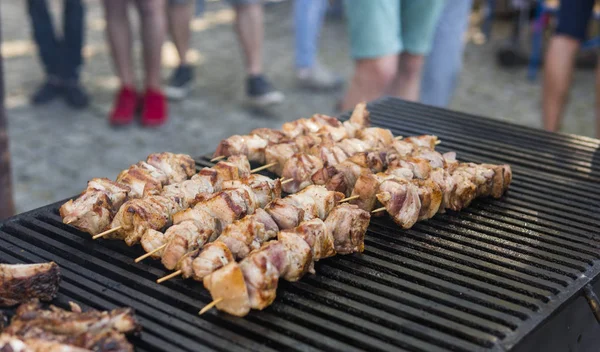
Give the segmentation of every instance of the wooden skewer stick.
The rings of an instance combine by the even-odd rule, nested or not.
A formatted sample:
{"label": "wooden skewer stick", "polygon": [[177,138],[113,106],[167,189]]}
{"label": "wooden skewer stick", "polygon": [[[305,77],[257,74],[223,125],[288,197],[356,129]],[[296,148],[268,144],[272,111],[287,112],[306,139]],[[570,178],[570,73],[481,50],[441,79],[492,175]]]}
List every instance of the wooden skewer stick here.
{"label": "wooden skewer stick", "polygon": [[399,140],[403,138],[403,136],[398,136],[394,137],[395,140]]}
{"label": "wooden skewer stick", "polygon": [[157,248],[135,259],[135,263],[137,263],[149,257],[155,253],[161,250],[167,246],[167,243],[165,243]]}
{"label": "wooden skewer stick", "polygon": [[376,209],[372,211],[371,212],[371,213],[375,213],[383,211],[387,210],[386,209],[385,207],[381,207],[381,208]]}
{"label": "wooden skewer stick", "polygon": [[156,280],[157,283],[161,283],[177,276],[178,276],[182,274],[182,270],[178,270],[170,274]]}
{"label": "wooden skewer stick", "polygon": [[198,314],[201,315],[203,314],[212,308],[223,300],[223,298],[217,298],[208,304],[203,308],[200,310]]}
{"label": "wooden skewer stick", "polygon": [[294,180],[292,179],[287,179],[282,181],[281,182],[282,186],[283,185],[292,181]]}
{"label": "wooden skewer stick", "polygon": [[112,228],[101,233],[93,236],[92,239],[94,239],[94,240],[102,237],[106,235],[110,234],[119,230],[123,227],[122,226],[118,226],[114,228]]}
{"label": "wooden skewer stick", "polygon": [[343,202],[351,201],[352,200],[357,199],[361,196],[357,195],[354,195],[356,196],[353,196],[342,199],[339,201],[340,203]]}
{"label": "wooden skewer stick", "polygon": [[210,160],[212,162],[218,161],[227,158],[224,156],[219,156],[217,157],[216,157]]}
{"label": "wooden skewer stick", "polygon": [[264,170],[272,166],[278,165],[277,164],[276,162],[273,162],[251,170],[251,173],[253,173]]}
{"label": "wooden skewer stick", "polygon": [[441,140],[437,140],[435,143],[435,145],[438,145],[442,143],[442,141]]}

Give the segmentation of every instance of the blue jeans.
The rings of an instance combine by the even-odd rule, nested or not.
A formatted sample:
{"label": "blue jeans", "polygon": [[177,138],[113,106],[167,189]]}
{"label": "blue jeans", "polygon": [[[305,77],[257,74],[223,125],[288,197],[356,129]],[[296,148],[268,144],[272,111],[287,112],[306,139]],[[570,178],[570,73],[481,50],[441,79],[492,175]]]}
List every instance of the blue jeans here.
{"label": "blue jeans", "polygon": [[294,7],[295,43],[295,65],[297,69],[306,68],[310,68],[314,65],[317,53],[318,45],[318,38],[322,28],[325,15],[327,8],[327,0],[294,0]]}
{"label": "blue jeans", "polygon": [[46,0],[28,0],[27,4],[33,30],[33,36],[38,48],[39,55],[47,75],[56,77],[71,81],[77,81],[79,78],[79,72],[83,62],[82,51],[84,36],[84,6],[81,0],[63,0],[64,11],[63,16],[63,39],[56,36],[52,19],[48,9],[48,5]]}
{"label": "blue jeans", "polygon": [[462,63],[464,48],[464,35],[467,29],[473,0],[449,0],[444,7],[436,28],[432,49],[428,56],[424,67],[421,86],[420,101],[425,104],[443,107],[448,106],[458,82],[458,77],[462,68]]}

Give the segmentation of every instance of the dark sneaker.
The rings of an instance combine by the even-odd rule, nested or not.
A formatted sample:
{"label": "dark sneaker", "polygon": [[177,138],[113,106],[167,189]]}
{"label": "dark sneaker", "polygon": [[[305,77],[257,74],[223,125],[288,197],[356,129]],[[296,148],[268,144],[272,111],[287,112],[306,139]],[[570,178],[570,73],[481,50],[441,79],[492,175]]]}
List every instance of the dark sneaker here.
{"label": "dark sneaker", "polygon": [[61,95],[63,91],[63,86],[57,81],[48,80],[42,84],[32,96],[30,101],[35,105],[39,105],[47,103],[55,99]]}
{"label": "dark sneaker", "polygon": [[266,106],[280,103],[284,100],[284,96],[281,92],[277,91],[263,75],[256,76],[250,76],[247,78],[246,85],[247,95],[251,103],[256,106]]}
{"label": "dark sneaker", "polygon": [[184,98],[188,95],[191,90],[193,84],[194,78],[194,71],[192,66],[186,65],[181,65],[174,71],[165,89],[165,95],[170,99],[179,100]]}
{"label": "dark sneaker", "polygon": [[89,102],[89,96],[83,87],[77,83],[72,84],[68,84],[64,86],[64,97],[67,104],[74,108],[78,108],[79,109],[88,106]]}

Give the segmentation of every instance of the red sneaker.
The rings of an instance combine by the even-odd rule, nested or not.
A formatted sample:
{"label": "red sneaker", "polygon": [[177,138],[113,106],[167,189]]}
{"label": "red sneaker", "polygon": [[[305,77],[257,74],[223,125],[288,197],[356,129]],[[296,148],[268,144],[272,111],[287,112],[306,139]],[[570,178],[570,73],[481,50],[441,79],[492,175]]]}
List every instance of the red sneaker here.
{"label": "red sneaker", "polygon": [[138,103],[138,97],[134,88],[132,87],[123,86],[116,96],[115,103],[109,117],[110,124],[115,125],[125,125],[131,123],[133,120],[137,109]]}
{"label": "red sneaker", "polygon": [[150,127],[154,126],[158,126],[164,124],[167,120],[167,102],[165,97],[161,91],[150,89],[148,89],[144,97],[142,115],[141,121],[143,125]]}

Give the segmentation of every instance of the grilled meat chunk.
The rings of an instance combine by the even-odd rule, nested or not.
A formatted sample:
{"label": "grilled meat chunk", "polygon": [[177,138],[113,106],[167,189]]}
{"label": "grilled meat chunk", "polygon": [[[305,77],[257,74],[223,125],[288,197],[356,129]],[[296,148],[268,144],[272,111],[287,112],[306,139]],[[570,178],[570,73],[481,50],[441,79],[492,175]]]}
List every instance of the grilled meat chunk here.
{"label": "grilled meat chunk", "polygon": [[264,150],[269,143],[267,140],[257,135],[235,135],[221,141],[217,147],[214,156],[226,156],[243,155],[247,156],[250,161],[255,161],[262,164],[264,163]]}
{"label": "grilled meat chunk", "polygon": [[338,254],[347,254],[357,252],[362,252],[364,249],[364,237],[370,221],[370,213],[359,208],[355,205],[347,204],[341,204],[334,208],[325,221],[325,226],[333,236],[335,249]]}
{"label": "grilled meat chunk", "polygon": [[53,262],[48,263],[32,264],[0,264],[0,306],[10,306],[25,302],[31,299],[36,298],[45,301],[51,301],[56,295],[59,287],[60,279],[60,270],[57,264]]}
{"label": "grilled meat chunk", "polygon": [[381,202],[395,222],[400,226],[405,229],[412,227],[418,219],[421,210],[421,206],[418,189],[414,184],[404,179],[398,178],[384,180],[380,185],[380,192],[376,198]]}
{"label": "grilled meat chunk", "polygon": [[167,151],[162,153],[155,153],[148,156],[147,163],[163,171],[167,176],[169,183],[174,183],[181,182],[192,177],[195,173],[195,162],[189,155],[168,153]]}
{"label": "grilled meat chunk", "polygon": [[61,343],[39,339],[26,339],[13,336],[6,334],[0,334],[0,351],[5,352],[89,352],[89,349],[81,348]]}
{"label": "grilled meat chunk", "polygon": [[286,162],[282,172],[282,177],[286,179],[293,179],[281,187],[287,193],[296,193],[299,191],[312,184],[311,177],[315,172],[323,167],[323,163],[320,158],[304,153],[299,153],[294,155]]}
{"label": "grilled meat chunk", "polygon": [[82,231],[87,232],[93,235],[100,233],[109,226],[112,219],[112,214],[111,209],[113,209],[112,203],[105,192],[97,190],[83,192],[76,200],[70,200],[61,206],[59,211],[64,223],[70,224]]}

